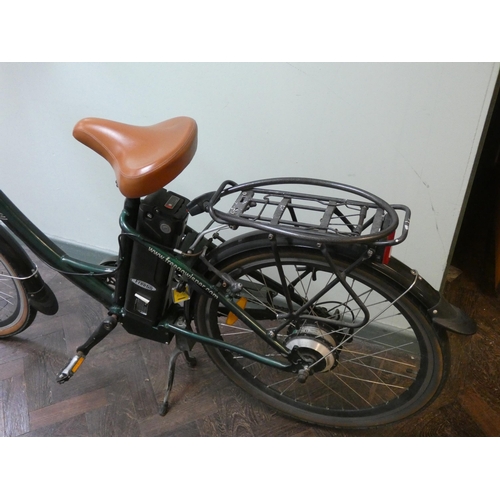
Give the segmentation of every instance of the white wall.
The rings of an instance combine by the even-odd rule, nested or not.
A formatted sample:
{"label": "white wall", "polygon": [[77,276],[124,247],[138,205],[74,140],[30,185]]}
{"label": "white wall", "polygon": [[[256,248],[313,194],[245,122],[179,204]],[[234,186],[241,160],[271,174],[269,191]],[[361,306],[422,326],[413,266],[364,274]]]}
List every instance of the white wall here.
{"label": "white wall", "polygon": [[262,177],[296,175],[323,178],[360,186],[392,202],[409,204],[413,213],[410,235],[406,243],[396,249],[395,254],[424,275],[435,287],[440,285],[499,69],[497,63],[351,63],[225,63],[91,64],[77,63],[1,64],[0,69],[0,187],[47,235],[115,252],[118,229],[117,220],[123,199],[114,184],[114,172],[103,159],[73,139],[72,128],[81,117],[96,116],[139,125],[152,124],[177,115],[193,116],[199,124],[199,149],[191,165],[171,184],[171,188],[190,197],[216,188],[227,177],[240,182]]}

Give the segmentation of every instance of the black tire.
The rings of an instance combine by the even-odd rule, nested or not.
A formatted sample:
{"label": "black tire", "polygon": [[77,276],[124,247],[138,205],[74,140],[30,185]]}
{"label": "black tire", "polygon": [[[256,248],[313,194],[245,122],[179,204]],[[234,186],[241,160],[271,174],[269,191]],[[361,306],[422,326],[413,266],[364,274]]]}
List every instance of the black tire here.
{"label": "black tire", "polygon": [[22,280],[16,279],[17,275],[13,268],[2,254],[0,254],[0,339],[10,337],[19,333],[28,327],[34,319],[37,311],[30,307],[27,292],[22,284]]}
{"label": "black tire", "polygon": [[[370,322],[361,328],[334,327],[323,320],[330,318],[347,322],[357,321],[363,316],[344,286],[337,284],[307,311],[309,318],[300,320],[279,332],[276,339],[291,349],[294,345],[313,367],[304,383],[299,382],[299,374],[275,369],[224,350],[208,346],[206,350],[213,361],[233,382],[250,394],[284,414],[309,423],[342,428],[364,428],[392,423],[412,415],[430,403],[440,390],[448,366],[447,343],[443,332],[435,328],[420,305],[402,289],[390,283],[370,264],[358,268],[350,274],[347,282],[356,292],[370,312]],[[284,320],[276,320],[276,312],[283,314],[288,310],[282,293],[274,256],[270,249],[261,248],[238,253],[217,263],[217,268],[243,283],[241,295],[247,299],[245,310],[270,331],[275,331]],[[246,348],[265,356],[281,356],[239,321],[231,325],[226,324],[227,314],[218,300],[205,295],[200,297],[195,320],[198,331],[202,334]],[[334,276],[323,256],[315,249],[289,247],[280,249],[280,256],[288,284],[292,283],[294,293],[310,298]],[[339,267],[346,268],[346,262],[334,260]],[[293,295],[296,310],[298,297]],[[216,284],[218,279],[215,275],[212,280]]]}

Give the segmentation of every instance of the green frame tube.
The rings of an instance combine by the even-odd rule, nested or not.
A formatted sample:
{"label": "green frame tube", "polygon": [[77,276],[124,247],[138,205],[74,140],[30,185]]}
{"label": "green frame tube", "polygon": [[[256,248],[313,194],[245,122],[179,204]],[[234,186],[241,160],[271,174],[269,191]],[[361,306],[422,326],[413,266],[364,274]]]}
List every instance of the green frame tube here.
{"label": "green frame tube", "polygon": [[81,261],[70,257],[31,222],[1,190],[0,192],[0,218],[7,228],[32,250],[35,254],[50,267],[64,275],[67,279],[105,306],[110,307],[113,303],[113,290],[96,277],[110,271],[109,266],[102,266]]}

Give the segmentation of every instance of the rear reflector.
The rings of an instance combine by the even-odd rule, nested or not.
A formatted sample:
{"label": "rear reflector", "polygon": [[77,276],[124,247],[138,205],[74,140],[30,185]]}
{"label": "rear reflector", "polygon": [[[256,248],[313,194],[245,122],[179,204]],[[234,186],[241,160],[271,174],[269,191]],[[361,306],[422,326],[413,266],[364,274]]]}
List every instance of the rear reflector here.
{"label": "rear reflector", "polygon": [[[382,262],[385,265],[387,265],[390,259],[391,252],[392,248],[392,246],[386,246],[383,253]],[[388,241],[393,240],[395,235],[395,231],[388,236]]]}

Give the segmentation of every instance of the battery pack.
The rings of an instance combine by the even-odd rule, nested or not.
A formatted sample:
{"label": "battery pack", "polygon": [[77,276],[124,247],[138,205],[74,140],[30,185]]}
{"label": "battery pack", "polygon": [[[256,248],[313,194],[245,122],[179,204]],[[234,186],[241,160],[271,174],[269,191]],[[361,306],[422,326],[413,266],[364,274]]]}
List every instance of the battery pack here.
{"label": "battery pack", "polygon": [[[125,310],[128,314],[132,314],[149,325],[156,325],[161,318],[170,300],[169,286],[170,276],[173,271],[169,265],[149,251],[146,245],[135,242],[133,247],[130,271],[125,302]],[[178,247],[185,229],[188,215],[186,207],[189,200],[175,193],[163,189],[146,197],[141,201],[137,226],[137,230],[142,236],[158,246],[171,250]]]}

